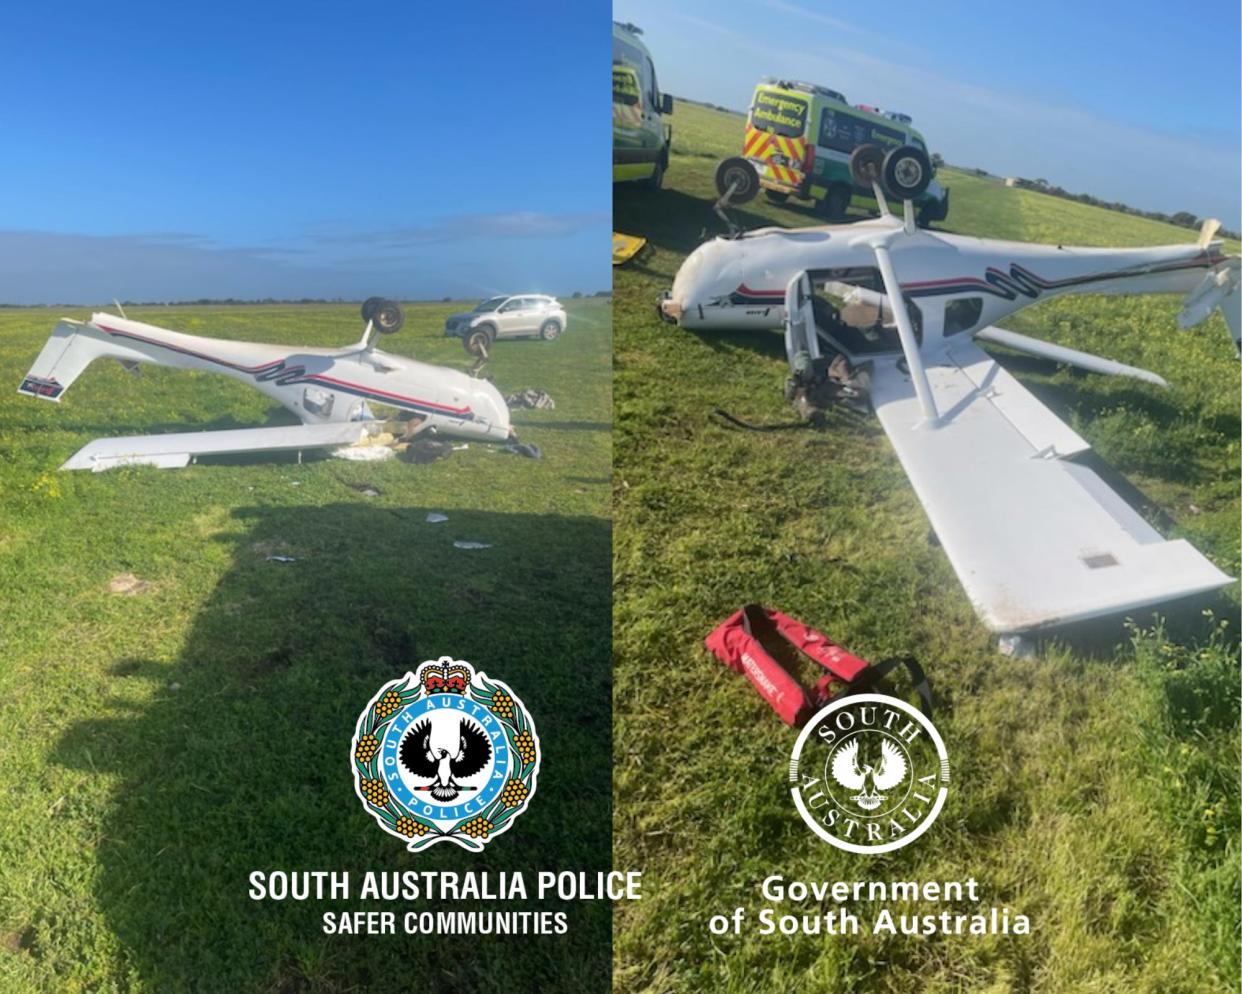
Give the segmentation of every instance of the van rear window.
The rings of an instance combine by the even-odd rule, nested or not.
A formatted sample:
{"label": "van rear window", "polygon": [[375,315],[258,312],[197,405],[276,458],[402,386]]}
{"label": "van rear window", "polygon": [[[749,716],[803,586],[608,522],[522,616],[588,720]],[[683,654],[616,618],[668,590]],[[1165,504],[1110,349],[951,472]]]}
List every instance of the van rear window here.
{"label": "van rear window", "polygon": [[872,143],[886,149],[905,144],[905,132],[898,128],[881,125],[833,108],[825,108],[822,115],[818,145],[841,152],[850,152],[859,144]]}
{"label": "van rear window", "polygon": [[808,106],[805,100],[761,89],[756,91],[751,111],[751,123],[754,128],[784,137],[798,137],[804,133]]}

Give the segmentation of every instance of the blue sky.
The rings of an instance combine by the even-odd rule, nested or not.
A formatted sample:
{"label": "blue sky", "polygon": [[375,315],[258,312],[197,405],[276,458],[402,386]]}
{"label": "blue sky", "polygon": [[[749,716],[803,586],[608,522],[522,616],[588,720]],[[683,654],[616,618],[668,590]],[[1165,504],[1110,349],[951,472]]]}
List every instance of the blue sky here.
{"label": "blue sky", "polygon": [[593,291],[610,286],[610,111],[605,69],[610,50],[610,7],[600,0],[524,4],[302,3],[8,4],[0,15],[0,134],[0,301],[23,303],[219,297],[475,297],[503,291]]}
{"label": "blue sky", "polygon": [[994,173],[1047,179],[1068,189],[1149,209],[1219,216],[1233,230],[1242,229],[1240,183],[1240,33],[1238,0],[1212,0],[1191,6],[1144,0],[1102,3],[1064,0],[997,5],[947,0],[932,4],[893,0],[879,6],[808,0],[615,0],[615,16],[642,26],[664,90],[690,98],[745,110],[758,77],[770,74],[806,79],[841,90],[850,101],[910,112],[932,148],[952,163],[985,168]]}

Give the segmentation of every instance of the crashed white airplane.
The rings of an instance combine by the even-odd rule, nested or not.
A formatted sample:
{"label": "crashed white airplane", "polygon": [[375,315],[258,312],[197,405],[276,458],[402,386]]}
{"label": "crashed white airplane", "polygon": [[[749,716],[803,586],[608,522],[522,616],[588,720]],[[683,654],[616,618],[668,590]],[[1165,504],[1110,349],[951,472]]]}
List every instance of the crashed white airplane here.
{"label": "crashed white airplane", "polygon": [[[922,150],[905,147],[885,153],[863,145],[850,162],[858,185],[871,188],[883,211],[879,219],[793,230],[768,228],[710,240],[687,257],[660,306],[665,318],[689,329],[784,328],[793,395],[812,393],[829,379],[829,359],[846,358],[847,382],[863,386],[954,568],[981,619],[1012,650],[1029,648],[1025,634],[1205,593],[1232,581],[1185,540],[1167,541],[1083,462],[1090,447],[976,344],[975,339],[1104,374],[1128,376],[1165,386],[1157,374],[997,328],[995,322],[1032,303],[1068,293],[1188,293],[1178,322],[1188,328],[1221,306],[1236,343],[1240,336],[1239,259],[1223,255],[1214,222],[1205,223],[1197,243],[1151,248],[1109,249],[1044,246],[959,236],[917,228],[910,203],[932,177]],[[752,197],[759,186],[747,161],[730,158],[717,172],[723,205]],[[884,191],[905,201],[905,220],[890,215]]]}
{"label": "crashed white airplane", "polygon": [[18,389],[20,393],[56,402],[93,360],[113,357],[132,370],[143,363],[226,374],[249,385],[280,403],[303,421],[301,425],[98,439],[82,448],[60,468],[100,470],[127,464],[145,464],[168,468],[183,467],[199,455],[327,449],[341,450],[362,444],[393,425],[374,416],[371,404],[400,411],[405,440],[426,433],[502,442],[514,441],[508,408],[493,384],[459,371],[387,353],[373,347],[373,332],[393,333],[405,322],[399,304],[373,297],[363,304],[364,334],[358,343],[342,348],[305,348],[215,339],[181,333],[105,313],[94,313],[88,322],[61,319]]}

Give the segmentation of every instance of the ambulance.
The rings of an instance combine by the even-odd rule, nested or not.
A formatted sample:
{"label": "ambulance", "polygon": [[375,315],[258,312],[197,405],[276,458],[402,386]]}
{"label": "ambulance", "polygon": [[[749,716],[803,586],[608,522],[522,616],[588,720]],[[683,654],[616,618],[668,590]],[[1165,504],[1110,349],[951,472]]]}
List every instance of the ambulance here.
{"label": "ambulance", "polygon": [[672,97],[659,91],[653,60],[640,38],[641,30],[632,24],[614,22],[612,63],[613,181],[642,181],[651,188],[660,189],[668,164],[672,130],[662,119],[673,111]]}
{"label": "ambulance", "polygon": [[[813,201],[820,212],[831,220],[842,220],[851,204],[874,209],[872,192],[853,185],[849,167],[850,153],[860,144],[874,144],[884,150],[908,144],[926,153],[926,144],[908,115],[849,105],[841,93],[815,84],[764,77],[756,87],[747,119],[743,144],[743,157],[755,167],[767,198],[779,204],[791,196]],[[934,177],[925,192],[915,201],[918,223],[923,226],[947,217],[950,193]]]}

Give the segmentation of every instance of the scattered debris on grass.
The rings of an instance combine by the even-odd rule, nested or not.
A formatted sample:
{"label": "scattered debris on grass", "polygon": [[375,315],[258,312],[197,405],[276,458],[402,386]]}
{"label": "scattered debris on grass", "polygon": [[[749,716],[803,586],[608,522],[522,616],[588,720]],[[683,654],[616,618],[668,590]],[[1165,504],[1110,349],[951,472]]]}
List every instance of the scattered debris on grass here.
{"label": "scattered debris on grass", "polygon": [[122,594],[132,596],[144,593],[152,587],[152,582],[141,579],[131,573],[125,573],[113,577],[109,583],[109,592],[116,594]]}
{"label": "scattered debris on grass", "polygon": [[548,410],[555,409],[555,401],[547,392],[529,389],[509,395],[505,399],[506,406],[513,408],[544,409]]}
{"label": "scattered debris on grass", "polygon": [[383,461],[393,458],[398,452],[390,446],[368,445],[364,446],[356,445],[331,450],[329,454],[333,457],[346,460],[363,462],[372,461],[376,462]]}
{"label": "scattered debris on grass", "polygon": [[497,451],[521,456],[534,459],[538,459],[542,458],[542,453],[539,447],[533,443],[521,443],[513,442],[504,446]]}
{"label": "scattered debris on grass", "polygon": [[425,519],[426,523],[440,523],[448,520],[448,516],[438,512],[428,512]]}
{"label": "scattered debris on grass", "polygon": [[454,450],[452,443],[439,441],[431,439],[423,439],[410,443],[405,452],[405,459],[417,464],[429,463],[450,456]]}
{"label": "scattered debris on grass", "polygon": [[297,561],[296,557],[284,555],[270,555],[266,557],[266,561],[271,562],[288,563],[292,563]]}
{"label": "scattered debris on grass", "polygon": [[344,484],[364,496],[371,497],[381,496],[382,492],[374,483],[365,482],[363,483],[346,483]]}
{"label": "scattered debris on grass", "polygon": [[470,550],[491,548],[493,544],[474,541],[458,540],[453,543],[455,548]]}

